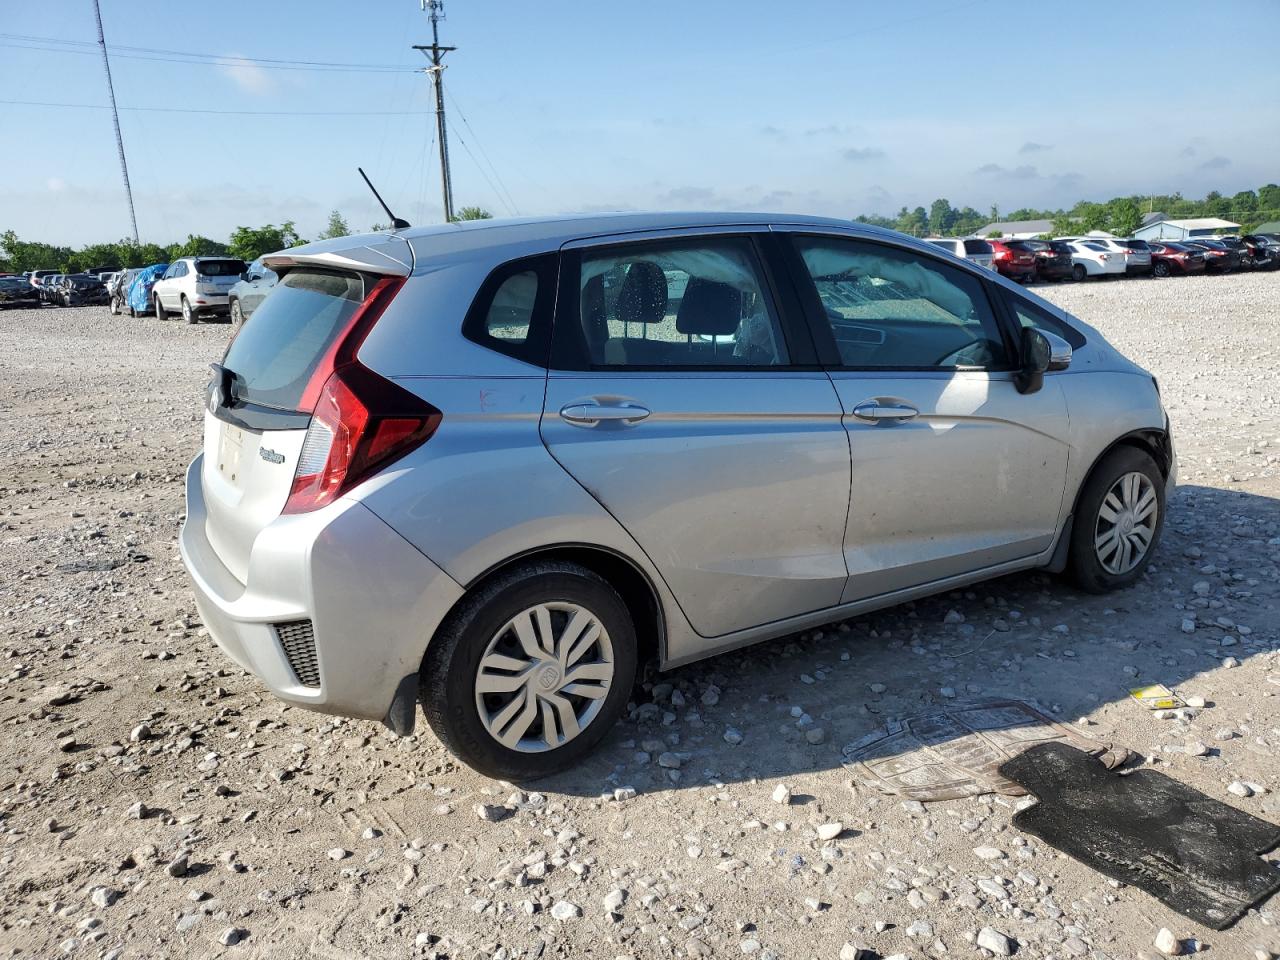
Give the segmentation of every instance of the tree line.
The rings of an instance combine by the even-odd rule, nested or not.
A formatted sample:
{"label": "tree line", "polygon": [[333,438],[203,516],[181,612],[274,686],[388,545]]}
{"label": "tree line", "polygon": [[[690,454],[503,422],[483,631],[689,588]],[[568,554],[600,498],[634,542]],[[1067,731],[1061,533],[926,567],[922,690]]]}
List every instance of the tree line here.
{"label": "tree line", "polygon": [[1130,236],[1139,228],[1143,216],[1149,212],[1159,212],[1171,219],[1215,217],[1238,223],[1246,234],[1266,221],[1280,220],[1280,185],[1271,183],[1254,190],[1246,190],[1229,197],[1215,191],[1198,200],[1184,198],[1181,194],[1118,197],[1104,203],[1081,201],[1071,208],[1054,210],[1022,208],[1004,213],[994,205],[985,215],[971,207],[955,208],[944,198],[937,199],[928,207],[902,208],[895,217],[860,215],[854,221],[890,228],[915,236],[972,236],[991,223],[1001,221],[1048,220],[1052,222],[1054,235],[1080,234],[1093,230],[1105,230],[1119,236]]}
{"label": "tree line", "polygon": [[[257,227],[237,227],[225,243],[204,236],[189,234],[185,240],[164,245],[152,243],[136,243],[131,238],[109,243],[94,243],[79,249],[20,239],[12,229],[0,233],[0,273],[18,273],[42,269],[73,273],[102,268],[119,269],[171,262],[184,257],[203,256],[230,256],[249,262],[265,254],[310,242],[300,236],[292,220],[277,224],[267,224]],[[326,228],[314,239],[326,239],[346,236],[351,233],[347,222],[338,210],[330,212]],[[461,207],[455,220],[489,219],[492,215],[481,207]],[[387,225],[373,224],[372,231],[387,229]]]}

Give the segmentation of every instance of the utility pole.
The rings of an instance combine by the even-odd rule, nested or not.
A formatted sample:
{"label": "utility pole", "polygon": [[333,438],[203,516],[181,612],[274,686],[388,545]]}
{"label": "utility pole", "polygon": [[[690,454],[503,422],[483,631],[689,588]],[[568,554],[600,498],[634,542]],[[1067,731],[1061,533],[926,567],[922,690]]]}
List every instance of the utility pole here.
{"label": "utility pole", "polygon": [[129,206],[134,242],[140,244],[134,203],[128,171],[119,119],[105,39],[102,19],[98,0],[94,0],[96,22],[110,103],[113,113],[114,126],[123,181]]}
{"label": "utility pole", "polygon": [[452,186],[448,150],[443,89],[443,54],[458,49],[452,46],[440,46],[437,24],[445,17],[443,0],[421,0],[422,9],[430,14],[434,42],[430,45],[414,45],[414,49],[421,51],[430,57],[431,65],[424,69],[433,81],[436,104],[436,121],[441,173],[442,203],[446,222],[451,222],[454,216]]}

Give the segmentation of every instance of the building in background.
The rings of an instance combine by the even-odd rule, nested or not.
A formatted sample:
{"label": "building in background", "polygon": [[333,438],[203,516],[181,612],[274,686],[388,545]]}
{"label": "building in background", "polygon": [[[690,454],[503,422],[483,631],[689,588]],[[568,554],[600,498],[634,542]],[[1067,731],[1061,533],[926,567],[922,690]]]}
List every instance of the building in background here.
{"label": "building in background", "polygon": [[1223,232],[1239,231],[1240,224],[1218,218],[1211,217],[1175,220],[1165,219],[1142,225],[1134,234],[1136,238],[1146,240],[1172,240],[1177,241],[1210,237]]}
{"label": "building in background", "polygon": [[995,233],[1001,238],[1014,239],[1030,239],[1053,234],[1053,225],[1051,220],[1028,220],[1024,221],[994,222],[987,224],[975,232],[977,236],[985,238]]}

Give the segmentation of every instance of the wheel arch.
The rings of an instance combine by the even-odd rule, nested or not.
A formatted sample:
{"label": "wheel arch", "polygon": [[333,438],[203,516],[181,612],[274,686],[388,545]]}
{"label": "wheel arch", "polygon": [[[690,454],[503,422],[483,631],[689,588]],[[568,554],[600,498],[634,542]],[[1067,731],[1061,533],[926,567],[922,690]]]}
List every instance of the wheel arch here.
{"label": "wheel arch", "polygon": [[535,561],[558,560],[577,564],[599,575],[618,591],[627,607],[636,628],[638,663],[643,664],[649,657],[657,657],[661,663],[666,659],[666,619],[658,590],[646,572],[630,558],[615,550],[595,544],[567,542],[534,548],[511,556],[491,566],[466,584],[464,592],[441,620],[427,647],[461,605],[495,578],[518,566]]}

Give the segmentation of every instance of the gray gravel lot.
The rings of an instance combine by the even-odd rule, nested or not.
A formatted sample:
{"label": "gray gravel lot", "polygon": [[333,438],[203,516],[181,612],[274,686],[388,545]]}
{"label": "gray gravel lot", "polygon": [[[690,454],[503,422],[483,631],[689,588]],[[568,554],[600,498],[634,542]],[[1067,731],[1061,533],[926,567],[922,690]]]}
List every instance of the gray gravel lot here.
{"label": "gray gravel lot", "polygon": [[[104,307],[0,312],[0,610],[0,954],[8,956],[620,957],[855,958],[857,945],[888,956],[1154,957],[1159,932],[1226,958],[1280,955],[1280,902],[1273,901],[1221,934],[1196,926],[1139,891],[1108,881],[1009,825],[1017,800],[991,795],[917,807],[865,788],[841,765],[841,747],[885,723],[957,699],[1002,696],[1030,699],[1086,734],[1125,745],[1168,774],[1250,812],[1280,822],[1280,274],[1105,282],[1037,288],[1090,322],[1158,376],[1173,422],[1182,471],[1164,542],[1143,583],[1124,593],[1093,598],[1043,574],[1015,576],[687,667],[647,682],[633,714],[580,770],[517,790],[457,766],[428,732],[397,742],[377,724],[339,720],[284,707],[221,655],[199,624],[177,556],[183,473],[200,440],[200,391],[230,329],[109,316]],[[1207,703],[1181,719],[1159,719],[1124,696],[1140,682],[1160,682]],[[80,561],[122,561],[115,569],[72,573],[58,567]],[[1227,791],[1237,782],[1257,785],[1250,797]]]}

